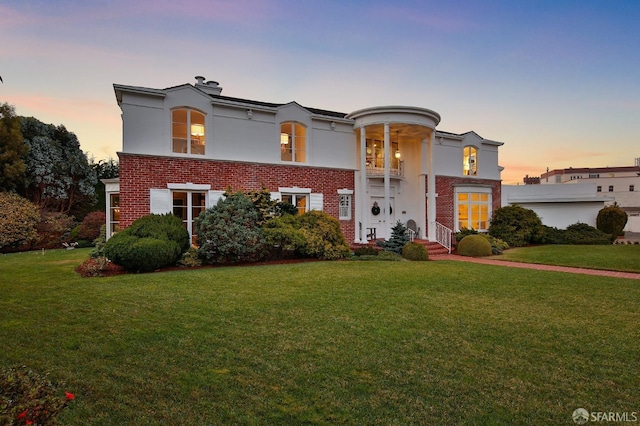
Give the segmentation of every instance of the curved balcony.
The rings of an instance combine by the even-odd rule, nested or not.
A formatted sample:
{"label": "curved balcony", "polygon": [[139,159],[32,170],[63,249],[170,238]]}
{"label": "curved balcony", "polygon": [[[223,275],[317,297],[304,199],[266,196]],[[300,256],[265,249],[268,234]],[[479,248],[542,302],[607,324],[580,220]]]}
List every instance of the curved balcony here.
{"label": "curved balcony", "polygon": [[[393,163],[389,170],[390,177],[395,178],[404,178],[404,161],[398,161]],[[366,171],[367,177],[384,177],[384,167],[379,167],[367,164]]]}

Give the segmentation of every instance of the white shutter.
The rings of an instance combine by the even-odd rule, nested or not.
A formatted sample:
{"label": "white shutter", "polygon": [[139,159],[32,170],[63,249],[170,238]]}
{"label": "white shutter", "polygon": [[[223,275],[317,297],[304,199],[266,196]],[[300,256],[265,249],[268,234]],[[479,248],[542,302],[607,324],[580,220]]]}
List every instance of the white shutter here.
{"label": "white shutter", "polygon": [[155,214],[162,214],[171,213],[172,209],[172,202],[171,193],[169,189],[150,189],[150,213]]}
{"label": "white shutter", "polygon": [[223,198],[223,194],[227,191],[212,190],[208,190],[208,208],[215,207],[217,204],[219,200]]}
{"label": "white shutter", "polygon": [[311,193],[310,196],[310,210],[316,210],[323,211],[323,194],[321,193]]}
{"label": "white shutter", "polygon": [[273,201],[281,201],[281,193],[279,192],[271,192],[270,194],[272,202]]}

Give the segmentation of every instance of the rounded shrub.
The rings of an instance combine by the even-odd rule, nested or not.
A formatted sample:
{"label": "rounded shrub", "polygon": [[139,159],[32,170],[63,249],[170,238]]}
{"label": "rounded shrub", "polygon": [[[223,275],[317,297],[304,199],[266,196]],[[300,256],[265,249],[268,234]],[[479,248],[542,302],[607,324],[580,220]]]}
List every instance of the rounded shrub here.
{"label": "rounded shrub", "polygon": [[494,212],[489,229],[489,234],[494,237],[502,240],[512,247],[519,247],[534,243],[541,242],[544,235],[544,228],[540,219],[534,211],[517,205],[500,207]]}
{"label": "rounded shrub", "polygon": [[40,212],[37,207],[26,199],[14,193],[8,192],[0,192],[0,250],[15,248],[22,245],[28,245],[37,240],[38,236],[37,231],[37,226],[40,220]]}
{"label": "rounded shrub", "polygon": [[458,243],[457,250],[458,254],[465,256],[476,257],[490,256],[492,253],[492,248],[491,244],[487,239],[480,235],[467,235]]}
{"label": "rounded shrub", "polygon": [[414,242],[409,242],[402,248],[402,252],[401,254],[403,258],[414,261],[424,261],[428,260],[428,252],[426,248],[422,245],[418,243]]}
{"label": "rounded shrub", "polygon": [[601,209],[597,215],[596,224],[597,229],[605,233],[616,237],[624,235],[624,228],[628,219],[627,213],[615,204]]}
{"label": "rounded shrub", "polygon": [[189,248],[189,236],[180,219],[172,215],[156,215],[152,214],[135,220],[130,227],[114,235],[105,243],[103,251],[105,256],[114,263],[123,267],[127,270],[133,272],[150,272],[166,266],[174,265],[180,259],[182,254]]}

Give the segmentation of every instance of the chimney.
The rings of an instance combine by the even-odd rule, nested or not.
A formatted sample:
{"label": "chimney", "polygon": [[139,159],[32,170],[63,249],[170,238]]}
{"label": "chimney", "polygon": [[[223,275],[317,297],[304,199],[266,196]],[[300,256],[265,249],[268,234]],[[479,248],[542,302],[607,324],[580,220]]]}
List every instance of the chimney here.
{"label": "chimney", "polygon": [[196,76],[195,78],[197,81],[195,86],[206,93],[214,95],[220,95],[223,87],[220,87],[218,82],[209,80],[205,84],[205,78],[201,76]]}

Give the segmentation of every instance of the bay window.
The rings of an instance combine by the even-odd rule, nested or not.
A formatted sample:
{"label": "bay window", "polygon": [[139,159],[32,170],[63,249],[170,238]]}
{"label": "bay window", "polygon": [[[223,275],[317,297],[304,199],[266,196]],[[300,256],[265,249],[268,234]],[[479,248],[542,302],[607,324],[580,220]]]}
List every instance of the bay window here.
{"label": "bay window", "polygon": [[457,225],[457,231],[464,228],[473,229],[479,231],[487,231],[489,226],[489,221],[492,213],[491,208],[492,202],[491,189],[478,188],[472,189],[460,189],[456,191],[456,203]]}

